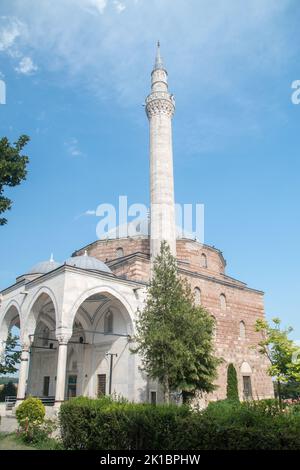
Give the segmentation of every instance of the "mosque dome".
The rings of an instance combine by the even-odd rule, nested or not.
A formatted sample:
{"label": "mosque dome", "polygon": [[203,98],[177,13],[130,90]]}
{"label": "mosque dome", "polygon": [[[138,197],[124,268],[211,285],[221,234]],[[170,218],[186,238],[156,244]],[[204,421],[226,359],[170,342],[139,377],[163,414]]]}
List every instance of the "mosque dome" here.
{"label": "mosque dome", "polygon": [[94,270],[104,272],[111,274],[112,274],[112,272],[108,266],[103,262],[96,258],[91,256],[88,256],[86,252],[84,253],[86,254],[68,258],[66,261],[66,265],[72,266],[87,270]]}
{"label": "mosque dome", "polygon": [[29,274],[45,274],[52,271],[57,268],[61,266],[61,263],[57,262],[53,259],[53,256],[51,256],[50,260],[40,262],[33,266],[28,273]]}

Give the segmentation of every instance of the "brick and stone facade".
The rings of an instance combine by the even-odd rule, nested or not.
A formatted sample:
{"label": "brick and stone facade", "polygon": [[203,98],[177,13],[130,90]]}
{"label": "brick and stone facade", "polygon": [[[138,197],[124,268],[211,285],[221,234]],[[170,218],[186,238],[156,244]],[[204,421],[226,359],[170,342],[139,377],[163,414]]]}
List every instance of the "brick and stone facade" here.
{"label": "brick and stone facade", "polygon": [[[257,351],[257,345],[261,335],[255,331],[255,323],[257,319],[264,317],[264,303],[263,292],[248,287],[245,283],[228,276],[225,272],[226,262],[221,252],[216,248],[201,244],[194,240],[182,239],[177,239],[177,256],[179,272],[188,279],[193,289],[200,289],[201,304],[214,316],[216,324],[215,342],[216,348],[216,354],[224,360],[219,369],[217,383],[218,389],[206,399],[211,400],[226,398],[227,368],[229,363],[233,363],[238,374],[240,398],[243,398],[243,376],[251,376],[252,398],[268,398],[273,396],[273,388],[272,381],[266,371],[268,363]],[[99,240],[74,253],[74,255],[82,255],[86,250],[89,255],[105,261],[115,275],[122,278],[138,282],[148,283],[150,278],[150,246],[148,237],[138,237],[114,239],[110,240]]]}

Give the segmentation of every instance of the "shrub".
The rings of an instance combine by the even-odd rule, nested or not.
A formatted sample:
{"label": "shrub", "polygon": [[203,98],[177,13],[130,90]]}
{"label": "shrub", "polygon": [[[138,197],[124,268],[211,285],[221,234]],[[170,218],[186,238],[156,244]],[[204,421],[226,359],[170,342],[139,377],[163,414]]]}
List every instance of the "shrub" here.
{"label": "shrub", "polygon": [[44,422],[45,414],[45,408],[43,404],[39,398],[30,397],[25,400],[17,407],[16,412],[16,416],[20,429],[21,434],[26,441],[32,441],[35,435],[41,431],[41,427]]}
{"label": "shrub", "polygon": [[61,406],[60,415],[61,430],[64,447],[68,449],[121,450],[173,450],[264,449],[268,450],[283,449],[300,449],[300,416],[280,410],[275,400],[264,400],[260,402],[248,402],[242,403],[227,400],[211,403],[203,412],[195,412],[185,406],[137,404],[122,402],[116,402],[106,397],[95,400],[81,397],[69,401]]}
{"label": "shrub", "polygon": [[233,364],[229,364],[227,371],[227,398],[228,400],[232,400],[239,401],[238,386],[237,375],[236,370]]}
{"label": "shrub", "polygon": [[191,413],[186,406],[164,405],[137,404],[122,402],[116,402],[106,397],[95,400],[81,397],[62,404],[60,411],[61,434],[65,448],[73,449],[122,450],[154,449],[161,450],[168,448],[173,449],[174,435],[177,426],[182,419]]}

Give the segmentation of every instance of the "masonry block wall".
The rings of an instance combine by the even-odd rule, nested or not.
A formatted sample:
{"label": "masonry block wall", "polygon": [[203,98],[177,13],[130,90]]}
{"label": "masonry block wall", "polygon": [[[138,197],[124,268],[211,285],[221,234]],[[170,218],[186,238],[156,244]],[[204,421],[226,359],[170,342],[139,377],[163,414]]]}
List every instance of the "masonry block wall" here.
{"label": "masonry block wall", "polygon": [[[244,376],[249,376],[251,380],[252,394],[253,398],[268,398],[274,396],[272,381],[267,372],[268,362],[258,353],[257,346],[261,336],[255,330],[255,323],[258,318],[264,318],[263,292],[248,287],[245,283],[230,277],[225,274],[226,263],[221,252],[216,248],[201,244],[196,241],[184,239],[178,239],[177,244],[177,256],[179,272],[188,279],[193,289],[197,288],[201,303],[214,317],[216,325],[215,340],[216,354],[223,359],[223,363],[219,367],[216,391],[202,399],[206,401],[226,398],[227,368],[230,363],[234,364],[238,377],[240,398],[244,396]],[[108,264],[115,275],[148,284],[150,276],[150,254],[149,237],[138,237],[108,240],[98,240],[73,254],[80,255],[86,250],[90,256],[94,256]]]}

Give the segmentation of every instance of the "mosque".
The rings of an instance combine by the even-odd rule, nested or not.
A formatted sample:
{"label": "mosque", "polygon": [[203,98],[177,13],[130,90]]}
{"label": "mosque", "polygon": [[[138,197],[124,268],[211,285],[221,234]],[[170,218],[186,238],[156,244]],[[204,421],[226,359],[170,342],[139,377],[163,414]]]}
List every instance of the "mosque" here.
{"label": "mosque", "polygon": [[202,398],[204,402],[226,398],[227,367],[233,363],[237,373],[240,399],[257,399],[273,397],[272,379],[267,374],[268,362],[255,349],[261,335],[255,331],[255,320],[264,318],[264,303],[263,292],[249,287],[245,283],[226,275],[226,262],[221,252],[214,247],[203,244],[183,233],[177,233],[175,217],[172,141],[172,120],[175,110],[175,99],[168,89],[168,75],[162,60],[158,43],[155,62],[151,75],[151,90],[144,103],[149,122],[150,140],[150,222],[148,231],[120,237],[117,230],[105,239],[100,239],[77,251],[63,263],[50,260],[36,264],[24,274],[16,278],[16,282],[1,292],[0,317],[0,355],[4,351],[8,332],[14,325],[20,328],[21,359],[17,397],[17,405],[28,395],[41,396],[45,402],[57,406],[66,399],[80,395],[95,397],[105,394],[116,393],[132,401],[156,403],[162,401],[162,393],[158,384],[148,378],[140,368],[141,361],[139,356],[130,352],[138,309],[143,309],[150,277],[151,264],[159,252],[161,241],[166,240],[177,259],[179,273],[187,278],[195,292],[195,302],[204,306],[215,319],[215,354],[224,360],[219,367],[216,391]]}

